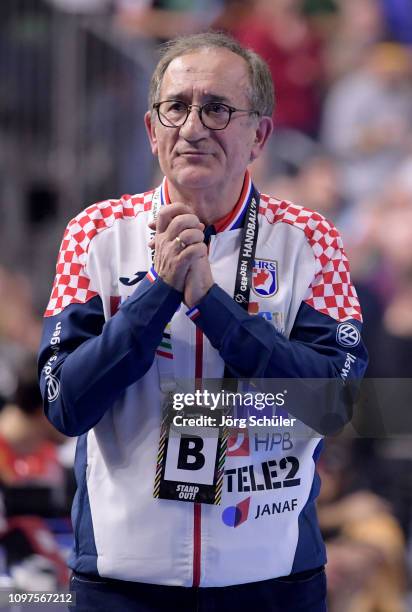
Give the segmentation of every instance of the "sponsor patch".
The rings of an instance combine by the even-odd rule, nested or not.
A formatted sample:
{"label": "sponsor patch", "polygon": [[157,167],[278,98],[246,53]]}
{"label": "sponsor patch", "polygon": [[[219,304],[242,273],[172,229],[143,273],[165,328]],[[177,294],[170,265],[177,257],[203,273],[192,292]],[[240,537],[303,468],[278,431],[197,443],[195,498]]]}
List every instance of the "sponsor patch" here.
{"label": "sponsor patch", "polygon": [[171,341],[171,326],[169,322],[165,328],[163,332],[162,339],[160,344],[156,350],[156,354],[161,357],[169,359],[173,359],[173,353]]}
{"label": "sponsor patch", "polygon": [[228,439],[227,446],[227,451],[226,456],[249,456],[250,452],[249,439],[247,432],[239,430],[235,430],[230,432]]}
{"label": "sponsor patch", "polygon": [[46,377],[47,394],[47,398],[49,402],[51,402],[55,401],[58,397],[60,393],[60,382],[54,375],[50,374]]}
{"label": "sponsor patch", "polygon": [[298,458],[290,455],[277,460],[273,459],[256,464],[246,465],[224,470],[225,482],[225,490],[229,493],[241,493],[274,490],[282,488],[298,487],[301,483],[301,478],[298,476],[300,467]]}
{"label": "sponsor patch", "polygon": [[248,312],[249,314],[259,316],[272,323],[277,331],[283,334],[285,333],[285,328],[284,317],[283,312],[278,311],[260,310],[258,302],[249,302]]}
{"label": "sponsor patch", "polygon": [[254,517],[255,520],[260,518],[266,515],[267,516],[289,512],[297,510],[298,502],[297,498],[293,498],[293,499],[281,501],[274,502],[270,504],[258,505],[256,510],[256,514]]}
{"label": "sponsor patch", "polygon": [[148,271],[139,271],[135,273],[133,277],[119,277],[119,280],[123,285],[128,286],[132,286],[136,284],[142,280],[146,275]]}
{"label": "sponsor patch", "polygon": [[336,333],[336,337],[337,343],[344,347],[354,347],[358,345],[360,341],[361,337],[360,333],[356,326],[350,323],[340,323],[337,328]]}
{"label": "sponsor patch", "polygon": [[248,517],[249,511],[250,501],[250,497],[249,497],[238,503],[236,506],[230,506],[225,509],[222,514],[222,519],[225,525],[229,527],[237,527],[246,521]]}
{"label": "sponsor patch", "polygon": [[52,374],[53,364],[57,361],[60,348],[62,325],[59,320],[56,324],[55,329],[50,339],[50,347],[52,354],[44,367],[42,372],[45,377],[47,393],[47,398],[49,402],[55,401],[58,397],[60,393],[60,381]]}

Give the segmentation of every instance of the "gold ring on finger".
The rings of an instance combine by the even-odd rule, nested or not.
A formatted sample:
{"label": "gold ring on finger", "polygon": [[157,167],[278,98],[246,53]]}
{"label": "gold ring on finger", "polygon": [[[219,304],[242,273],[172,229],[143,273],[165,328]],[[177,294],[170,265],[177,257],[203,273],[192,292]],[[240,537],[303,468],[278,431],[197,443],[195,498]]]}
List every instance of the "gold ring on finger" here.
{"label": "gold ring on finger", "polygon": [[187,246],[185,242],[181,240],[179,236],[178,235],[175,239],[175,240],[178,244],[182,250],[186,248],[186,246]]}

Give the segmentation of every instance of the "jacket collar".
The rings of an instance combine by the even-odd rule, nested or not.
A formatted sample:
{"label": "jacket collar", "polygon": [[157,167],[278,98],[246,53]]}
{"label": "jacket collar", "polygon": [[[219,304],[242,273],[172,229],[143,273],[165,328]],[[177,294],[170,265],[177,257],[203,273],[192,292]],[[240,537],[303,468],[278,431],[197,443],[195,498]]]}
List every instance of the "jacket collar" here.
{"label": "jacket collar", "polygon": [[[218,233],[228,230],[238,229],[242,227],[245,214],[251,197],[253,192],[253,186],[249,171],[246,170],[240,197],[232,210],[226,215],[214,223],[215,232]],[[171,204],[168,187],[168,182],[165,176],[161,185],[161,204]]]}

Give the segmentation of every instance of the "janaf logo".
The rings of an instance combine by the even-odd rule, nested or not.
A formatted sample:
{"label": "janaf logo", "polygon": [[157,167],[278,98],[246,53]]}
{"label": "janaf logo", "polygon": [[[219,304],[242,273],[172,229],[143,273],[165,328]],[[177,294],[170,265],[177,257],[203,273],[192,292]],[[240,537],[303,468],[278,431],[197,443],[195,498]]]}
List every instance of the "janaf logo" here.
{"label": "janaf logo", "polygon": [[229,527],[237,527],[243,523],[248,519],[250,503],[251,498],[247,496],[247,498],[240,502],[235,506],[230,506],[224,509],[222,513],[222,517],[223,523]]}
{"label": "janaf logo", "polygon": [[276,294],[278,287],[278,267],[276,261],[259,259],[255,259],[254,263],[252,279],[252,289],[255,294],[260,297],[271,297]]}

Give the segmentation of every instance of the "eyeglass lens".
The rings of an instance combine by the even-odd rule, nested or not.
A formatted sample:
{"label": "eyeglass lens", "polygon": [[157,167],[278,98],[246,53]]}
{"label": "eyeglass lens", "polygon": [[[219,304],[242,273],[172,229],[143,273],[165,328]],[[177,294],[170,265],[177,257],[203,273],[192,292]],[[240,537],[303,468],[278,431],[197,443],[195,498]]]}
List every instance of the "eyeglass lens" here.
{"label": "eyeglass lens", "polygon": [[[201,121],[205,127],[212,129],[223,129],[228,125],[231,115],[231,111],[229,107],[224,104],[215,102],[210,102],[199,108],[195,106],[195,110],[199,112]],[[184,124],[189,114],[189,105],[180,101],[166,101],[159,104],[158,111],[160,120],[166,127],[178,127]]]}

